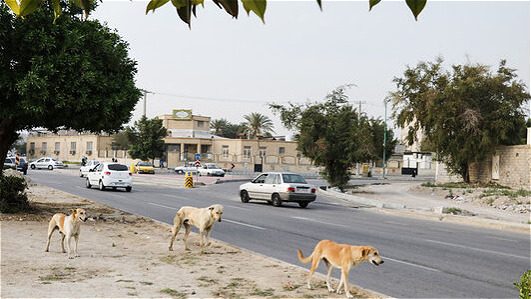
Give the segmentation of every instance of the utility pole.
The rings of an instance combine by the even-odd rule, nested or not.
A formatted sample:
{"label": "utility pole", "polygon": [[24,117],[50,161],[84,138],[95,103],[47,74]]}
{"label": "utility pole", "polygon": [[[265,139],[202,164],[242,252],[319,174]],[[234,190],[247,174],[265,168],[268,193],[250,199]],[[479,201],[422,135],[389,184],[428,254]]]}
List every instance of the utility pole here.
{"label": "utility pole", "polygon": [[387,126],[387,99],[384,99],[384,129],[383,148],[383,179],[385,179],[386,169],[386,152]]}
{"label": "utility pole", "polygon": [[[355,104],[358,104],[358,111],[357,115],[358,121],[358,125],[360,124],[361,114],[361,106],[362,104],[366,104],[366,101],[354,101]],[[356,163],[356,175],[359,176],[360,174],[360,163]]]}
{"label": "utility pole", "polygon": [[149,93],[153,94],[155,93],[142,89],[140,89],[144,96],[143,107],[143,116],[146,116],[147,98],[147,94]]}

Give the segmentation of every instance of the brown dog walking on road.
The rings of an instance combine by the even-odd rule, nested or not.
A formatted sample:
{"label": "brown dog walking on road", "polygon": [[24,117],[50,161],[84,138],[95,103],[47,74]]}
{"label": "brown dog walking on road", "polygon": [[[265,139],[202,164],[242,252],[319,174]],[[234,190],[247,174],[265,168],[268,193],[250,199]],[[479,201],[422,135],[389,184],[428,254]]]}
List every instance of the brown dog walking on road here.
{"label": "brown dog walking on road", "polygon": [[68,216],[62,213],[58,213],[53,216],[49,223],[48,230],[48,239],[45,252],[49,251],[50,240],[52,235],[55,230],[58,230],[62,237],[61,241],[62,251],[64,253],[66,253],[64,244],[65,236],[68,253],[68,258],[72,259],[70,243],[72,236],[75,239],[74,256],[78,257],[77,252],[78,242],[80,231],[81,222],[85,222],[87,218],[85,210],[80,208],[76,209],[72,209],[72,214]]}
{"label": "brown dog walking on road", "polygon": [[377,266],[378,266],[384,262],[375,248],[371,246],[357,246],[341,244],[328,240],[321,240],[316,246],[312,254],[308,257],[304,258],[300,249],[297,248],[299,260],[304,263],[312,263],[307,281],[308,288],[311,289],[310,280],[313,274],[318,266],[320,261],[323,260],[328,269],[326,280],[326,284],[330,293],[334,291],[330,284],[330,276],[333,268],[340,268],[342,272],[341,278],[337,288],[337,294],[341,293],[340,289],[342,284],[344,285],[344,289],[347,297],[351,298],[352,296],[349,291],[348,278],[348,271],[363,261],[368,261]]}
{"label": "brown dog walking on road", "polygon": [[182,225],[185,227],[185,234],[183,239],[185,247],[185,250],[190,250],[187,243],[187,239],[192,225],[198,228],[201,239],[201,253],[204,252],[205,241],[204,236],[206,240],[206,246],[210,245],[209,235],[214,226],[215,222],[221,222],[221,218],[223,213],[223,206],[216,204],[206,208],[182,207],[176,214],[174,221],[174,225],[172,229],[172,235],[169,247],[169,250],[172,251],[175,238]]}

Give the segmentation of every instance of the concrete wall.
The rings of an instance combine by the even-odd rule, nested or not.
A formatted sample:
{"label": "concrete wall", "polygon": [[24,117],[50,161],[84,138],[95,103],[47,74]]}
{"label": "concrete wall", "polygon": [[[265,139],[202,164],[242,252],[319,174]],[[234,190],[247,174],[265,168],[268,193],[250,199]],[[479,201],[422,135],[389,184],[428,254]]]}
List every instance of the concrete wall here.
{"label": "concrete wall", "polygon": [[[490,182],[514,188],[519,188],[531,190],[531,145],[518,145],[514,146],[501,146],[497,148],[493,154],[488,156],[484,161],[477,163],[472,163],[469,170],[471,182],[490,183]],[[459,176],[449,175],[444,165],[438,163],[436,178],[436,182],[440,183],[463,181]]]}

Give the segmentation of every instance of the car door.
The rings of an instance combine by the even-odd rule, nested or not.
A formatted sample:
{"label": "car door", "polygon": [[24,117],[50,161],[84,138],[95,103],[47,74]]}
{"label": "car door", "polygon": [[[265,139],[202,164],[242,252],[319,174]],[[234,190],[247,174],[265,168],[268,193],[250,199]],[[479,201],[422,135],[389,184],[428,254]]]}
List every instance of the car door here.
{"label": "car door", "polygon": [[94,171],[91,171],[89,170],[87,177],[92,185],[97,185],[99,182],[103,168],[104,164],[100,164],[91,169]]}
{"label": "car door", "polygon": [[251,182],[248,187],[247,190],[249,194],[250,198],[257,199],[263,199],[262,194],[262,192],[261,192],[268,174],[261,174],[261,175],[257,177],[252,181]]}
{"label": "car door", "polygon": [[277,186],[280,179],[278,174],[269,174],[265,180],[263,185],[260,191],[261,191],[261,198],[266,199],[271,199],[272,195],[272,194],[277,192],[276,187]]}
{"label": "car door", "polygon": [[38,160],[36,164],[37,168],[46,168],[48,163],[50,159],[48,158],[42,158]]}

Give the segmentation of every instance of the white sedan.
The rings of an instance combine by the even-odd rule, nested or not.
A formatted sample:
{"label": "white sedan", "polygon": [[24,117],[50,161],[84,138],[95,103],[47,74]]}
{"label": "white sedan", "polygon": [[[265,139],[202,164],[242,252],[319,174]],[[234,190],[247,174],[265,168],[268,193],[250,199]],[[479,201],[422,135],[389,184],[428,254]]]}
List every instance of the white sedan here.
{"label": "white sedan", "polygon": [[97,186],[102,191],[109,187],[115,190],[118,188],[124,188],[128,192],[132,191],[133,179],[132,174],[127,166],[122,164],[115,163],[103,162],[88,171],[86,182],[86,187],[90,188],[93,186]]}
{"label": "white sedan", "polygon": [[55,168],[63,168],[63,164],[62,162],[50,157],[43,157],[34,162],[30,163],[29,166],[32,169],[46,169],[52,170]]}
{"label": "white sedan", "polygon": [[198,168],[198,172],[199,176],[217,176],[224,177],[225,175],[225,171],[215,164],[211,163],[208,163],[203,165]]}
{"label": "white sedan", "polygon": [[81,166],[80,169],[80,177],[83,177],[87,175],[90,169],[92,169],[99,164],[100,164],[100,161],[94,160],[89,160],[85,166]]}
{"label": "white sedan", "polygon": [[282,205],[283,202],[297,202],[301,208],[307,207],[309,203],[315,201],[316,197],[316,187],[307,183],[305,179],[301,175],[297,174],[281,172],[268,172],[261,174],[251,181],[251,182],[240,185],[240,197],[242,202],[245,203],[252,199],[265,200],[277,207]]}

